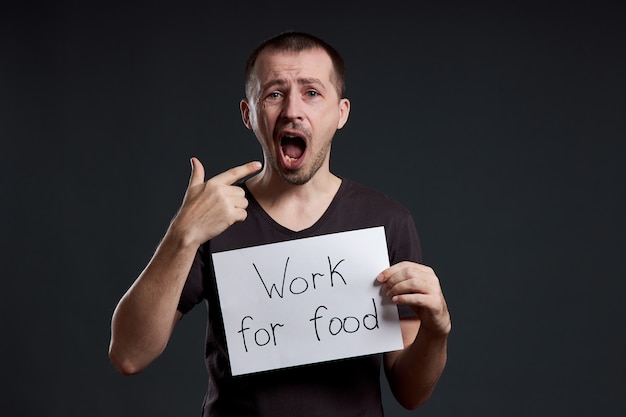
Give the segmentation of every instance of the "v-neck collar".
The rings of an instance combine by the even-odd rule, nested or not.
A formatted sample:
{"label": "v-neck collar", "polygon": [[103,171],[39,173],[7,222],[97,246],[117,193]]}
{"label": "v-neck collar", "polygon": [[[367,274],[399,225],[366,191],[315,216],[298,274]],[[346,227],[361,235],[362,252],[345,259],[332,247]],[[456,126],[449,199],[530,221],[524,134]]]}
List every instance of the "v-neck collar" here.
{"label": "v-neck collar", "polygon": [[245,183],[239,184],[244,190],[249,203],[250,208],[254,207],[261,218],[262,218],[275,229],[284,235],[291,238],[304,237],[315,234],[316,230],[323,226],[332,213],[339,200],[344,193],[347,186],[347,179],[340,177],[341,181],[340,185],[338,189],[330,203],[318,220],[314,224],[307,228],[297,231],[288,228],[277,222],[269,215],[252,194]]}

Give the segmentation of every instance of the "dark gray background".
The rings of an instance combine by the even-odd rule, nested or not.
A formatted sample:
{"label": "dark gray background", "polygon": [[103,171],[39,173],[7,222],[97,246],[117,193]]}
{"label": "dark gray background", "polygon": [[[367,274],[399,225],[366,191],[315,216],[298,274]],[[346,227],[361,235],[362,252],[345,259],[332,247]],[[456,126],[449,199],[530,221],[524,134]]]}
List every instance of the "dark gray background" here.
{"label": "dark gray background", "polygon": [[414,2],[351,6],[336,2],[180,2],[120,3],[101,1],[33,3],[0,6],[0,111],[2,208],[2,414],[26,416],[198,416],[207,381],[203,363],[204,307],[197,308],[177,329],[165,354],[141,375],[125,379],[117,374],[107,359],[110,317],[117,301],[145,265],[181,201],[189,175],[189,156],[199,156],[210,175],[261,156],[256,141],[241,123],[237,105],[242,95],[242,65],[249,51],[262,40],[285,29],[309,30],[336,45],[348,63],[347,95],[353,103],[349,123],[336,137],[331,164],[335,172],[386,192],[412,210],[422,239],[425,260],[439,275],[453,316],[448,365],[431,401],[416,412],[403,412],[386,397],[388,416],[626,416],[624,298],[625,97],[624,7],[618,2],[543,4]]}

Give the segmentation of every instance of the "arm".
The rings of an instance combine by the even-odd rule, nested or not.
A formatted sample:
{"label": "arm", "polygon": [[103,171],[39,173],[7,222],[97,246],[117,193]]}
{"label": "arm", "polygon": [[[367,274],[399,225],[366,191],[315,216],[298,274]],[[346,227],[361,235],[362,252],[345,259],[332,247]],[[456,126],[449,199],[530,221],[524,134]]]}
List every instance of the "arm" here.
{"label": "arm", "polygon": [[399,351],[389,352],[384,357],[385,372],[393,394],[402,406],[408,409],[415,409],[426,401],[430,397],[445,366],[447,357],[447,340],[451,327],[450,315],[440,287],[439,281],[432,269],[423,265],[410,262],[401,262],[382,272],[377,279],[385,285],[386,292],[396,304],[407,304],[417,313],[419,318],[401,320],[401,328],[405,348]]}
{"label": "arm", "polygon": [[231,185],[236,181],[260,169],[260,163],[254,162],[233,168],[204,182],[204,168],[198,159],[192,158],[192,173],[182,205],[149,263],[118,303],[112,318],[109,357],[116,368],[123,374],[128,375],[140,372],[162,353],[168,342],[174,327],[182,315],[177,309],[180,296],[197,250],[205,242],[220,234],[233,224],[246,218],[247,201],[242,188]]}

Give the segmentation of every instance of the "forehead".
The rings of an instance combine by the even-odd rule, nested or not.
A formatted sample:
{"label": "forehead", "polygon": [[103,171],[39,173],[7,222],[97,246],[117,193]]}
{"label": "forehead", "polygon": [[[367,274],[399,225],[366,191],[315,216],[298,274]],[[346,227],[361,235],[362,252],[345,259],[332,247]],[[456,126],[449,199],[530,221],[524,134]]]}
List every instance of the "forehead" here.
{"label": "forehead", "polygon": [[315,78],[326,84],[330,84],[332,75],[333,68],[331,59],[323,49],[316,48],[300,51],[290,51],[266,50],[259,55],[255,64],[253,73],[259,84],[262,85],[272,80],[277,79]]}

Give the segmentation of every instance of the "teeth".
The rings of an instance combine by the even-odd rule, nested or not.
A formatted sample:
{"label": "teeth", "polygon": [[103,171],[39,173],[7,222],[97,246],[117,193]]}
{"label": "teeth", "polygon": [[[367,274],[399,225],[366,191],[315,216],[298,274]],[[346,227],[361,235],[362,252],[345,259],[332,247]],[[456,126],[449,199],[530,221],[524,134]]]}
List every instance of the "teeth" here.
{"label": "teeth", "polygon": [[288,161],[293,162],[297,160],[299,158],[293,158],[287,155],[285,155],[285,157]]}

